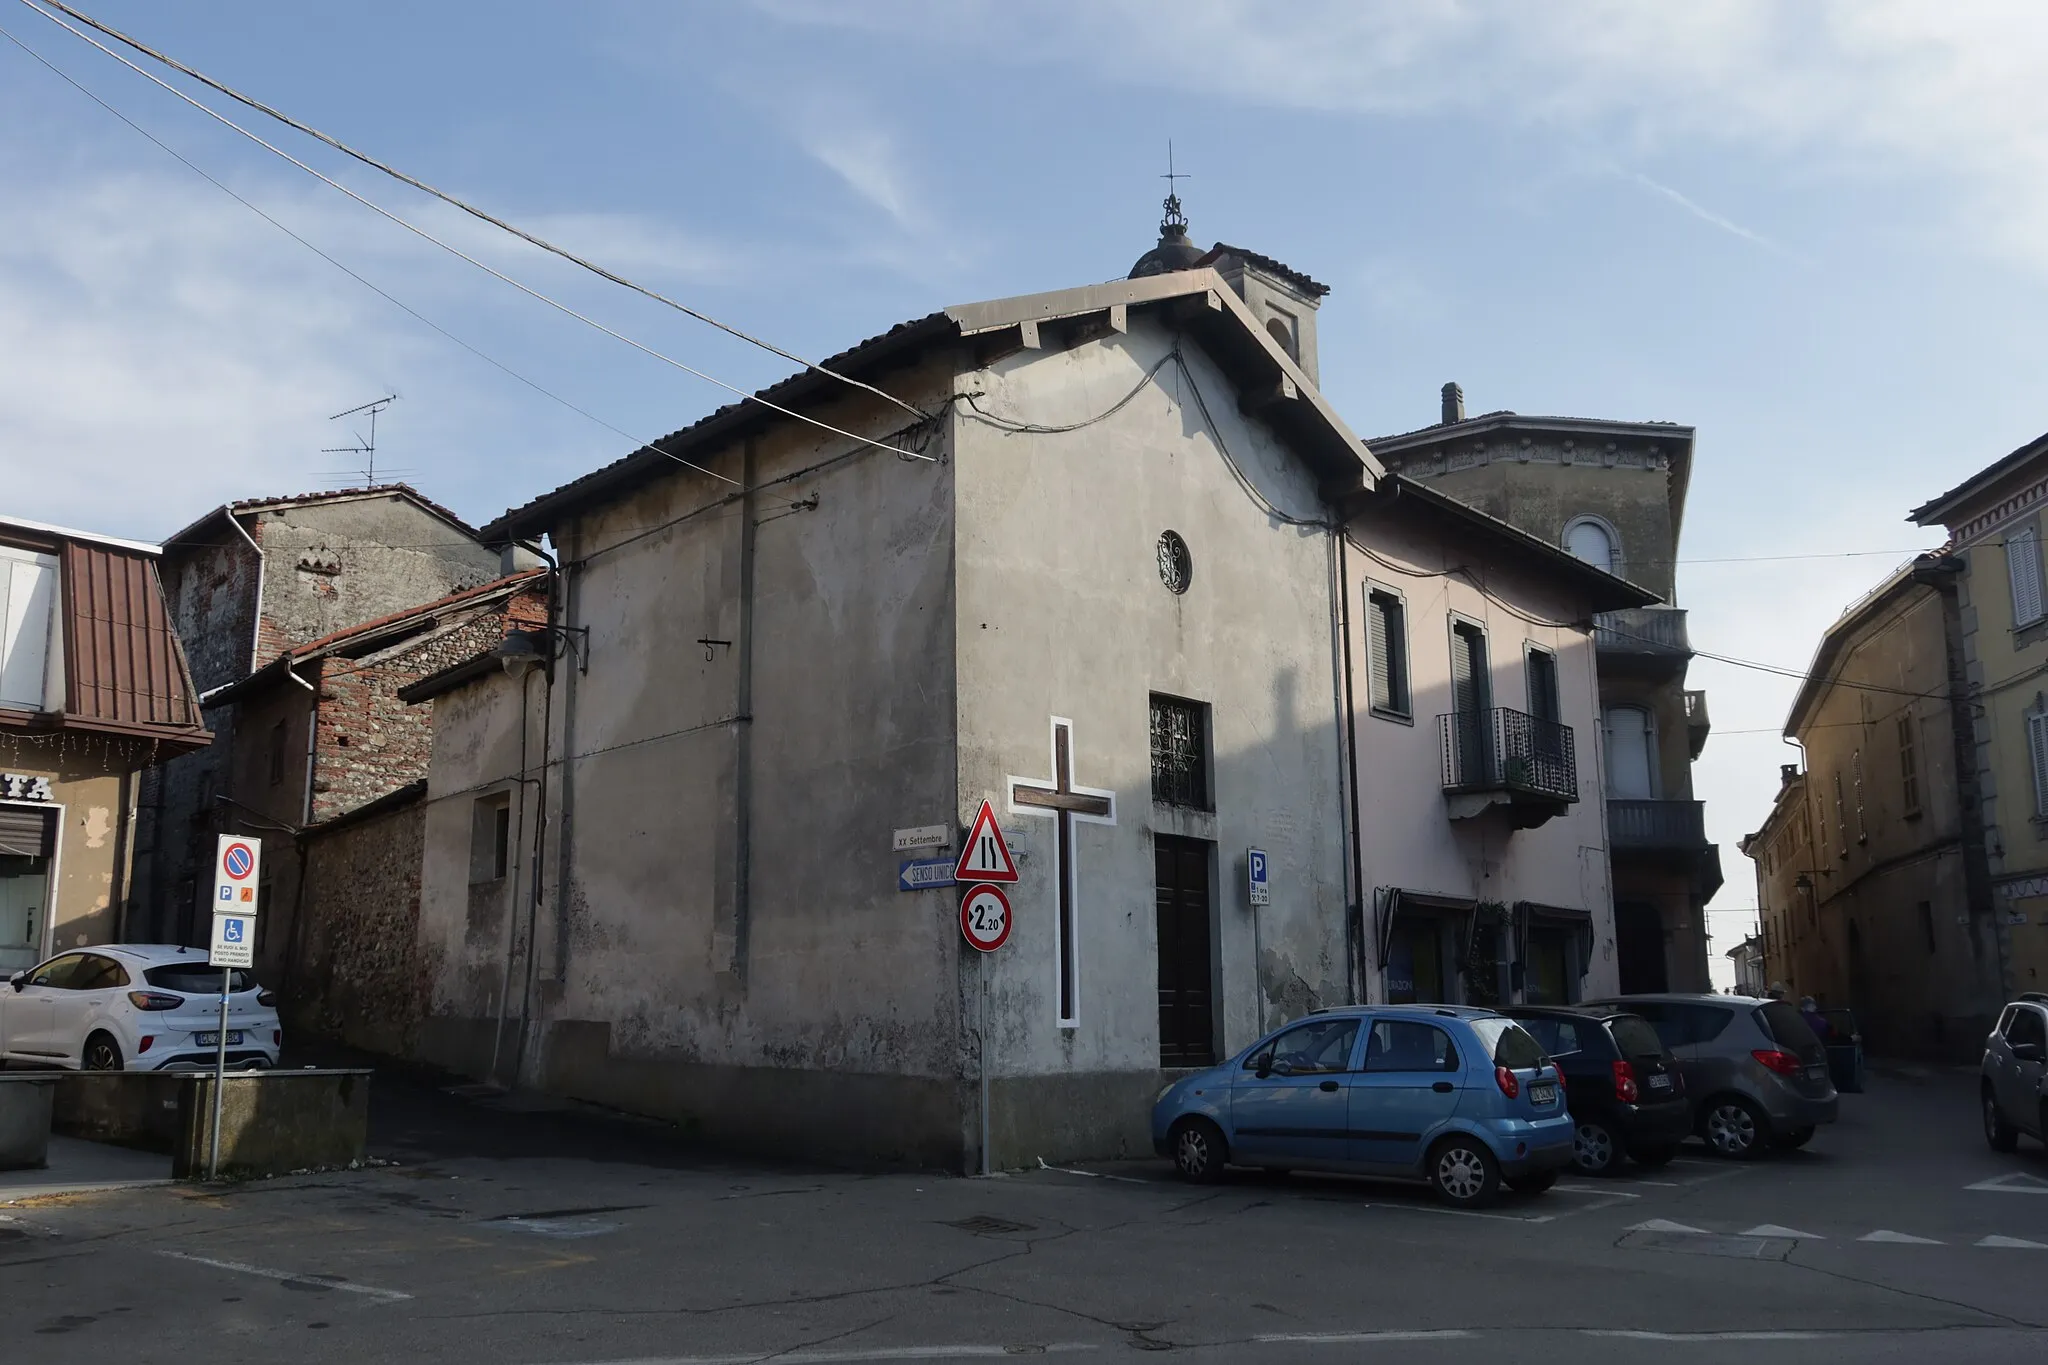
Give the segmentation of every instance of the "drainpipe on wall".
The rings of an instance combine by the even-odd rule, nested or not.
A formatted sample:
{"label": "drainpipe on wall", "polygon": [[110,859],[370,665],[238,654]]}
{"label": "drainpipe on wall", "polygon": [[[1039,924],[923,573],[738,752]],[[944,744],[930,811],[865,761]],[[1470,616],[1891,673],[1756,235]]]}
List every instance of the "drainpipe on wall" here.
{"label": "drainpipe on wall", "polygon": [[305,831],[311,823],[319,699],[318,688],[297,674],[288,661],[284,675],[312,694],[309,703],[302,814],[298,829],[293,835],[297,863],[293,901],[284,966],[285,978],[279,985],[289,1000],[295,979],[302,940],[302,927],[307,855]]}
{"label": "drainpipe on wall", "polygon": [[734,817],[733,947],[730,970],[742,984],[746,980],[750,917],[751,789],[751,757],[755,549],[757,536],[755,483],[756,441],[749,438],[742,447],[739,610],[734,650],[737,656],[734,719],[735,770]]}
{"label": "drainpipe on wall", "polygon": [[[554,673],[552,660],[546,670],[546,686],[543,697],[539,775],[536,783],[533,846],[525,943],[525,969],[509,1088],[516,1088],[522,1082],[537,970],[536,935],[544,893],[545,834],[547,822]],[[549,563],[549,621],[555,622],[564,615],[565,578],[558,560],[533,542],[526,546]],[[510,964],[508,947],[507,973]]]}
{"label": "drainpipe on wall", "polygon": [[[563,709],[563,771],[561,775],[557,832],[557,883],[555,889],[555,934],[552,981],[559,986],[567,982],[570,909],[569,903],[574,827],[574,708],[578,670],[573,668],[562,671]],[[580,536],[572,531],[570,543],[563,547],[561,582],[562,626],[573,631],[576,625],[577,567],[576,557]]]}
{"label": "drainpipe on wall", "polygon": [[1353,1004],[1369,1003],[1369,974],[1366,967],[1361,840],[1354,675],[1349,604],[1348,534],[1341,508],[1334,528],[1336,591],[1336,629],[1341,650],[1338,656],[1337,700],[1340,748],[1345,767],[1345,789],[1339,800],[1348,807],[1345,824],[1349,842],[1346,895],[1347,974]]}

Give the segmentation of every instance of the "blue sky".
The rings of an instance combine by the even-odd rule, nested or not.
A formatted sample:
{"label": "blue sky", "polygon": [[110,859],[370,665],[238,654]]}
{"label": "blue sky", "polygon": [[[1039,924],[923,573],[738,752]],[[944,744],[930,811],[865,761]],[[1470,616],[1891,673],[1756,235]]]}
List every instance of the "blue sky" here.
{"label": "blue sky", "polygon": [[[1904,509],[2048,428],[2041,376],[2048,312],[2048,106],[2034,86],[2048,49],[2048,10],[2032,4],[1756,3],[1231,3],[758,0],[757,4],[89,2],[90,12],[382,156],[793,350],[817,356],[945,304],[1119,277],[1154,238],[1166,139],[1177,146],[1194,237],[1261,249],[1333,285],[1320,322],[1324,387],[1357,431],[1382,434],[1429,423],[1442,381],[1460,380],[1473,408],[1680,421],[1700,429],[1683,558],[1679,583],[1700,647],[1801,668],[1823,624],[1928,536],[1902,523]],[[395,390],[380,456],[479,521],[622,453],[631,443],[452,345],[279,233],[0,41],[0,461],[9,512],[131,536],[159,538],[224,498],[322,486],[350,432],[326,415]],[[386,224],[166,95],[12,0],[0,0],[2,26],[292,228],[501,363],[638,438],[684,426],[725,395],[554,314]],[[294,140],[305,159],[650,344],[745,388],[779,377],[784,363],[558,266]],[[1753,905],[1752,874],[1732,845],[1768,808],[1791,681],[1700,660],[1718,729],[1695,776],[1730,877],[1716,910]]]}

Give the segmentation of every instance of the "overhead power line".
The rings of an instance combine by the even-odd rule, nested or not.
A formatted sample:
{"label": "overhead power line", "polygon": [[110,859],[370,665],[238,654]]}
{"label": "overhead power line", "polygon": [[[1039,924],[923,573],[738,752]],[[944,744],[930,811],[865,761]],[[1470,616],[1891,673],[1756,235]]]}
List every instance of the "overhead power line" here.
{"label": "overhead power line", "polygon": [[[393,223],[540,302],[655,359],[739,396],[742,401],[752,402],[819,429],[907,458],[933,462],[935,457],[898,446],[890,446],[790,409],[759,395],[747,391],[652,348],[592,318],[468,254],[304,162],[67,23],[28,0],[21,3],[203,113]],[[691,467],[737,487],[736,481],[696,464]],[[922,420],[930,420],[926,414],[917,413]]]}
{"label": "overhead power line", "polygon": [[[920,418],[929,419],[931,415],[888,392],[808,360],[606,268],[369,155],[324,132],[247,95],[86,14],[61,0],[42,0],[45,4],[239,103],[319,141],[366,166],[432,196],[472,216],[594,274],[800,366],[872,394]],[[32,0],[21,0],[32,8],[39,8]]]}
{"label": "overhead power line", "polygon": [[[509,366],[423,314],[339,260],[205,170],[50,61],[22,39],[0,25],[0,35],[72,87],[207,182],[300,245],[439,335],[534,391],[640,447],[654,450],[681,465],[721,478],[717,473],[673,454],[618,427]],[[443,542],[430,546],[393,548],[439,548]]]}

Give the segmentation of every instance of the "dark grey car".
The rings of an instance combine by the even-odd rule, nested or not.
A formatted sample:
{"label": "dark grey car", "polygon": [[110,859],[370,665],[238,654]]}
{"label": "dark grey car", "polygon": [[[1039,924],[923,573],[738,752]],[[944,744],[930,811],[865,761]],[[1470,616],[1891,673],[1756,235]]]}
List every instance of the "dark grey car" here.
{"label": "dark grey car", "polygon": [[1772,1147],[1797,1148],[1809,1141],[1819,1125],[1831,1123],[1838,1117],[1839,1097],[1830,1077],[1826,1050],[1794,1006],[1780,1001],[1722,995],[1661,994],[1616,997],[1600,1003],[1626,1009],[1650,1021],[1679,1063],[1693,1106],[1694,1131],[1718,1154],[1738,1159],[1752,1159]]}
{"label": "dark grey car", "polygon": [[1981,1069],[1981,1102],[1986,1139],[1994,1150],[2012,1152],[2022,1132],[2048,1143],[2048,993],[2028,992],[2006,1005],[1993,1032],[1988,1036]]}

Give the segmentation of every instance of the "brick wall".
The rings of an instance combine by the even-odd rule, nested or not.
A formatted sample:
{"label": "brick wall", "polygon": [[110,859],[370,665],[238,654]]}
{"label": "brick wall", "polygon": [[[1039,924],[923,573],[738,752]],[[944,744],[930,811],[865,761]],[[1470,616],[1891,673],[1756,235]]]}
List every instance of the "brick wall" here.
{"label": "brick wall", "polygon": [[297,939],[285,979],[285,1026],[290,1030],[330,1038],[380,1055],[412,1056],[438,963],[422,950],[418,932],[420,877],[426,804],[423,792],[410,801],[305,837],[305,879]]}
{"label": "brick wall", "polygon": [[433,632],[361,659],[329,658],[322,663],[313,804],[314,824],[335,818],[427,776],[432,746],[432,708],[408,706],[397,697],[399,688],[494,648],[508,630],[547,617],[544,592],[532,588],[437,627]]}

